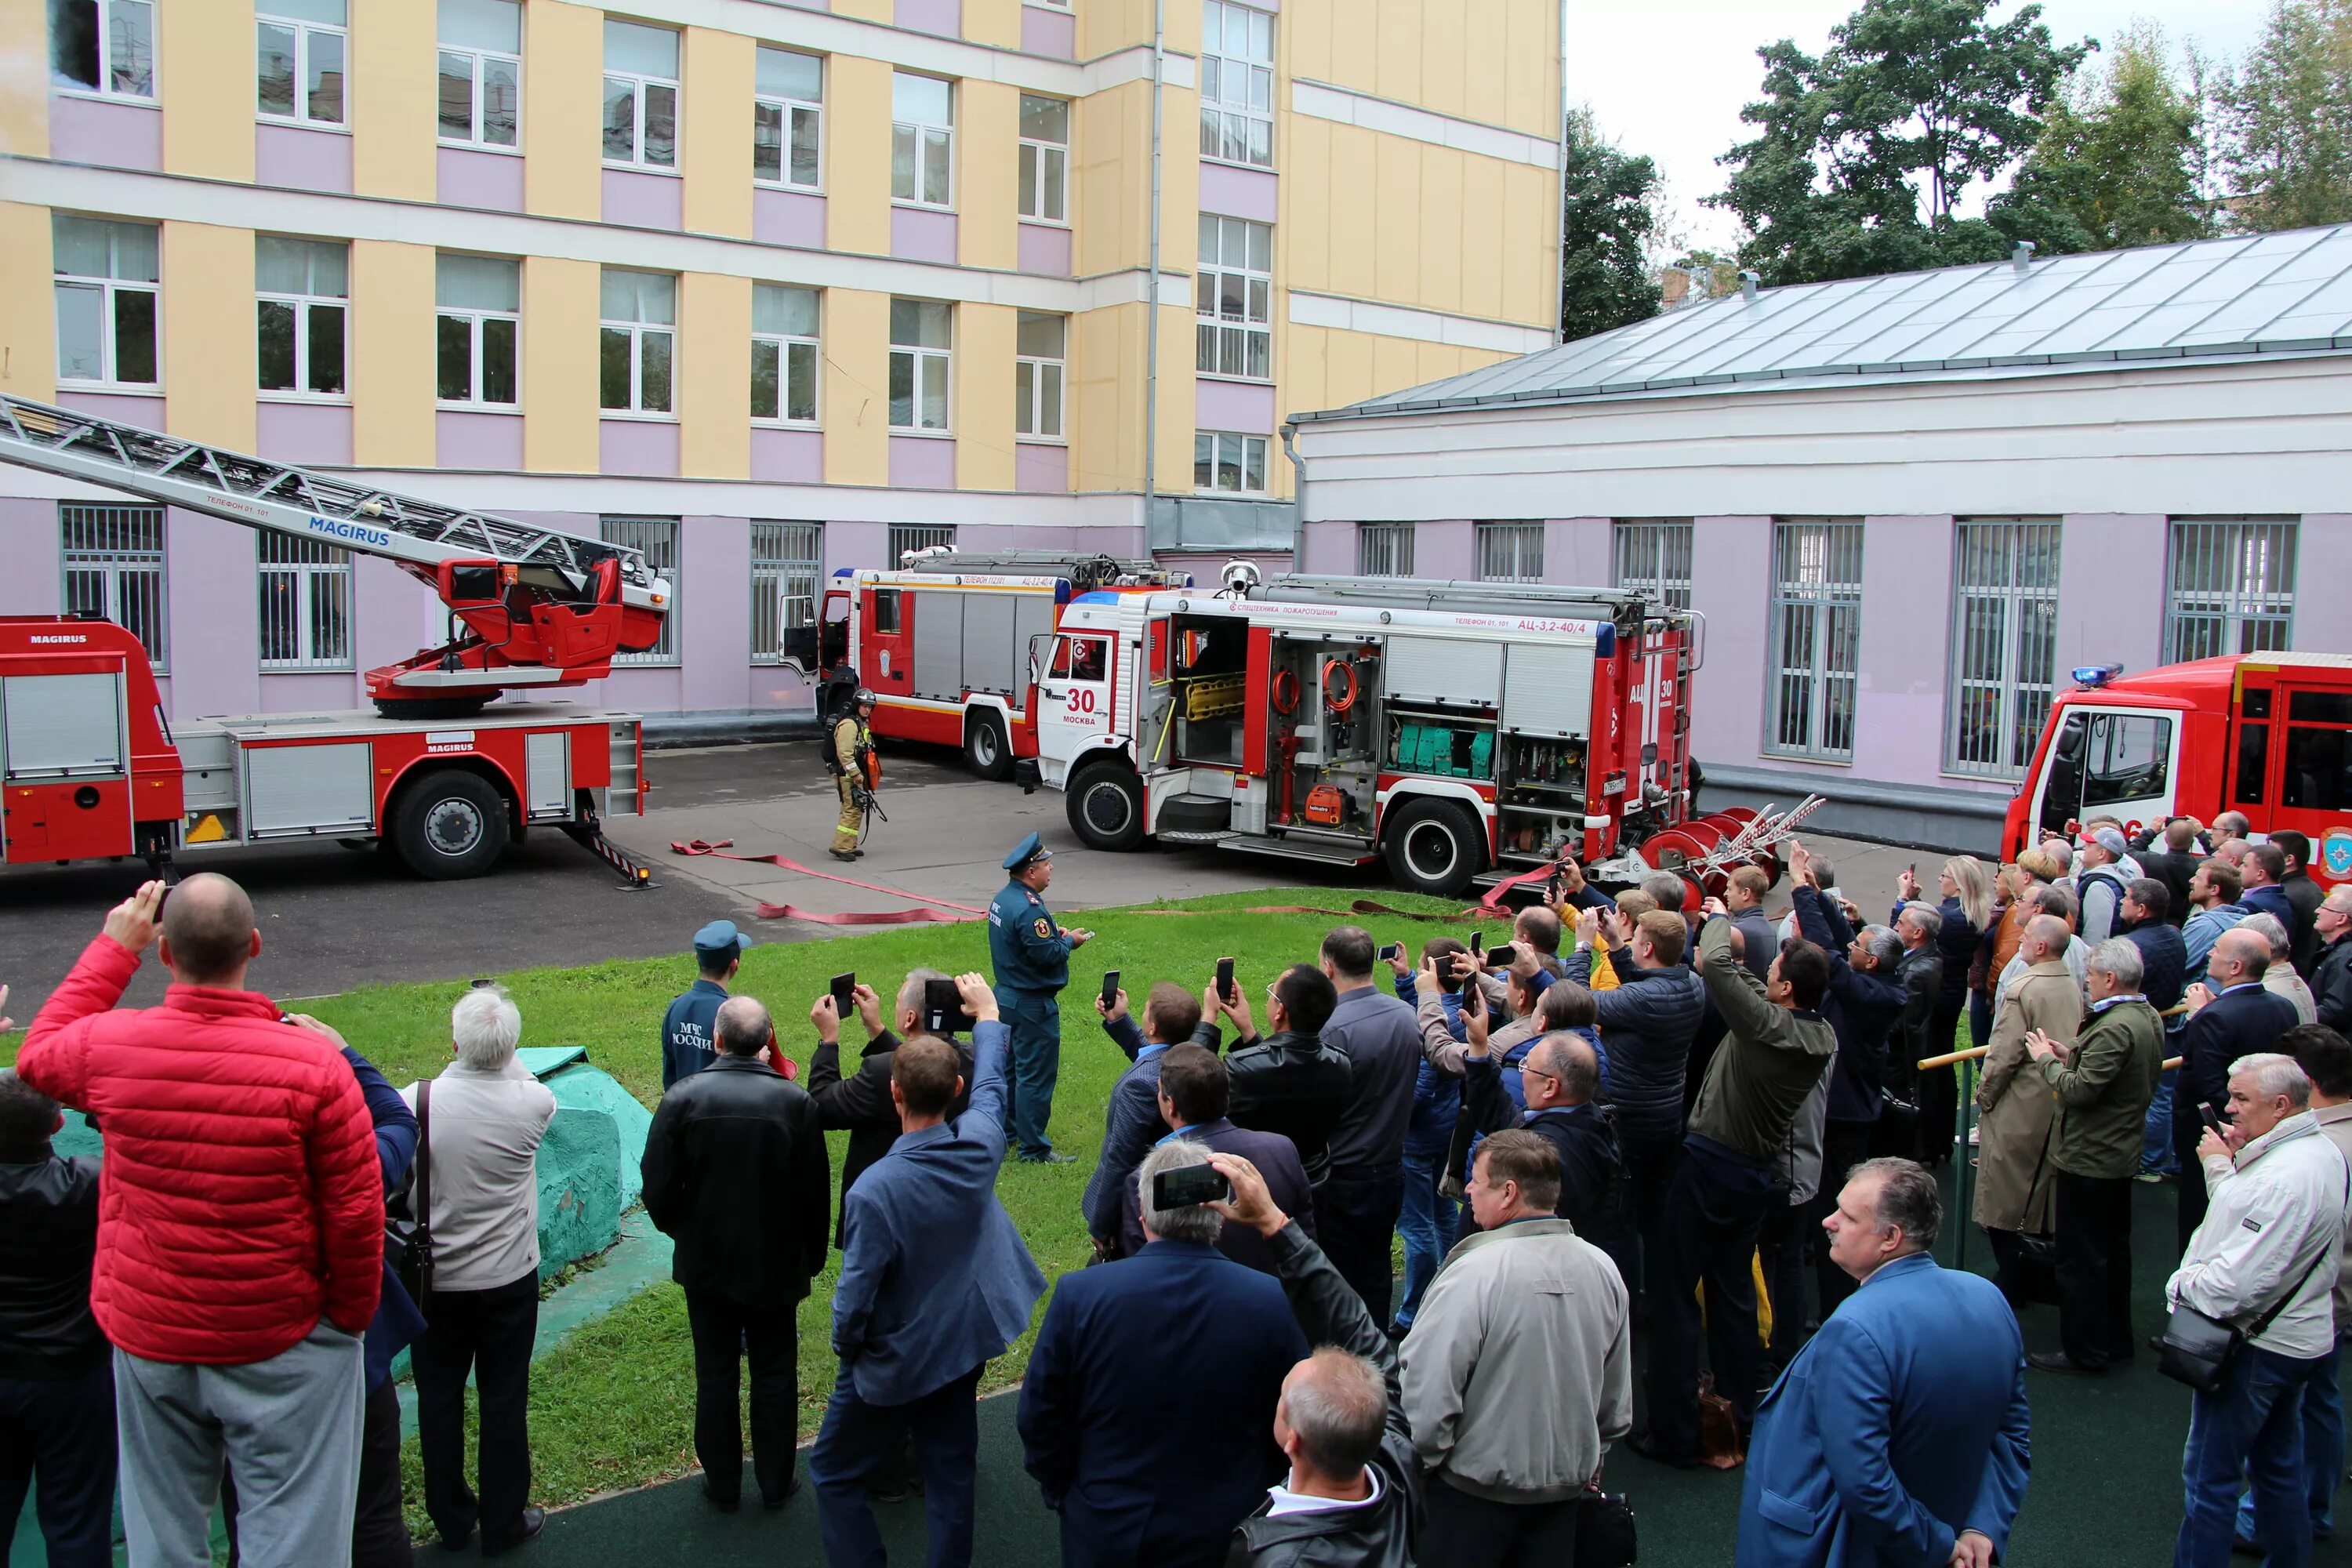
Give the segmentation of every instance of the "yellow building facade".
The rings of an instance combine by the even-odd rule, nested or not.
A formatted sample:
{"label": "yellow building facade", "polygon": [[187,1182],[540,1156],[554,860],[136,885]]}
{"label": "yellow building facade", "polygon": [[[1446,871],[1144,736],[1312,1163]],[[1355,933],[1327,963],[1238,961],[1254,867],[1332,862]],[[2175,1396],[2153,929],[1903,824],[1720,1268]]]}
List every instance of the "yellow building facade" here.
{"label": "yellow building facade", "polygon": [[[549,0],[0,0],[0,58],[49,61],[47,93],[0,99],[0,389],[475,508],[638,542],[678,581],[673,640],[598,695],[659,711],[755,709],[790,699],[793,683],[764,667],[824,574],[924,546],[1079,548],[1191,561],[1288,551],[1295,477],[1282,452],[1282,417],[1460,373],[1550,343],[1556,310],[1561,44],[1558,0],[637,0],[625,12]],[[431,604],[371,562],[278,558],[238,530],[0,468],[0,613],[94,608],[141,624],[182,711],[272,709],[334,700],[383,647],[403,652],[433,631]]]}

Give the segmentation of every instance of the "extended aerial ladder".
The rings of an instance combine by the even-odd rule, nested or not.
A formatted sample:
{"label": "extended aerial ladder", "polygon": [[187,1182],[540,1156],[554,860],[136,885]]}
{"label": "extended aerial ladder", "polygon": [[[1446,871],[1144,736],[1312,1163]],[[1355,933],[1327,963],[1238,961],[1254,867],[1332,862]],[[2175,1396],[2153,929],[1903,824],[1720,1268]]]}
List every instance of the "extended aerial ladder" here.
{"label": "extended aerial ladder", "polygon": [[435,591],[457,624],[448,643],[366,672],[368,695],[387,717],[459,719],[474,714],[506,689],[541,691],[605,678],[614,655],[656,647],[671,596],[670,586],[635,549],[367,487],[328,475],[0,393],[0,459],[247,526],[323,542],[390,561]]}

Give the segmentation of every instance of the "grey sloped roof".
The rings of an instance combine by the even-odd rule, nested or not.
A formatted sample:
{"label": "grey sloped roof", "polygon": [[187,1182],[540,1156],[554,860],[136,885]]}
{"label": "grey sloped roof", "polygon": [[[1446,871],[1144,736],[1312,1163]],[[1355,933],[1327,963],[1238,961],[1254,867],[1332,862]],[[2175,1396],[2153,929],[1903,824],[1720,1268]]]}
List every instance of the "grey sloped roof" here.
{"label": "grey sloped roof", "polygon": [[1738,293],[1529,355],[1300,419],[1311,421],[1573,400],[1693,388],[1750,389],[1843,375],[1873,376],[2352,349],[2352,224],[2259,236],[1990,264],[1759,289],[1752,300]]}

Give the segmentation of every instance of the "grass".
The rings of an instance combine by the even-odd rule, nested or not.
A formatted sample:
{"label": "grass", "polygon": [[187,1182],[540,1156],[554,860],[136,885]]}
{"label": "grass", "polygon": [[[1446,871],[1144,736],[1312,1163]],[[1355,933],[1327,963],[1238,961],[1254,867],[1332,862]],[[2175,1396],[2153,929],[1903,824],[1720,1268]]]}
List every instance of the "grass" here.
{"label": "grass", "polygon": [[[1094,1020],[1092,1000],[1105,970],[1117,969],[1137,1004],[1156,979],[1204,988],[1220,956],[1235,956],[1237,978],[1263,1023],[1263,990],[1286,963],[1312,958],[1329,926],[1359,919],[1381,940],[1418,943],[1442,928],[1395,915],[1251,914],[1252,908],[1302,906],[1344,910],[1352,894],[1341,889],[1279,889],[1141,905],[1072,917],[1097,933],[1073,959],[1070,987],[1063,995],[1063,1058],[1051,1130],[1057,1146],[1079,1157],[1073,1165],[1006,1164],[997,1192],[1047,1279],[1083,1265],[1090,1251],[1078,1205],[1098,1149],[1108,1091],[1127,1064]],[[550,1506],[677,1476],[692,1468],[693,1362],[682,1294],[666,1280],[574,1331],[534,1369],[530,1402],[534,1501]],[[659,1100],[660,1022],[668,1000],[694,978],[689,958],[530,969],[497,976],[512,992],[524,1017],[524,1045],[584,1045],[592,1060],[649,1106]],[[787,1053],[805,1066],[816,1041],[804,1015],[834,973],[852,969],[887,997],[909,967],[989,971],[985,925],[976,923],[756,948],[747,954],[735,989],[769,1002]],[[375,986],[308,1005],[398,1084],[437,1070],[448,1060],[446,1017],[464,984]],[[837,1264],[830,1264],[798,1310],[801,1431],[814,1433],[836,1372],[830,1346],[830,1300]],[[988,1368],[982,1388],[1001,1388],[1021,1378],[1044,1303],[1027,1333]],[[1392,910],[1451,915],[1461,904],[1382,889],[1378,900]],[[427,1532],[415,1440],[404,1454],[412,1523]],[[0,1061],[13,1061],[17,1037],[0,1044]],[[835,1173],[846,1135],[833,1134]]]}

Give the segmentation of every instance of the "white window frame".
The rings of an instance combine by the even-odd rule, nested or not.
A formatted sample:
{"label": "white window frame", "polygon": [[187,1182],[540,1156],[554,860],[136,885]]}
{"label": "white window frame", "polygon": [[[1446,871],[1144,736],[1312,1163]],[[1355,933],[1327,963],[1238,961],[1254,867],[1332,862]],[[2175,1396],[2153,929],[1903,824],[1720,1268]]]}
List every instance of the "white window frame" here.
{"label": "white window frame", "polygon": [[2055,693],[2062,522],[2051,518],[1956,519],[1950,647],[1948,664],[1944,772],[1958,775],[2015,780],[2023,778]]}
{"label": "white window frame", "polygon": [[[488,152],[505,155],[520,155],[523,151],[522,61],[520,53],[439,40],[436,28],[436,121],[437,144]],[[509,143],[487,140],[482,130],[485,108],[484,69],[494,61],[511,69],[515,105],[515,140]],[[469,60],[469,131],[464,137],[451,135],[441,124],[438,83],[446,73],[440,68],[452,56]],[[516,0],[519,29],[521,22],[521,0]]]}
{"label": "white window frame", "polygon": [[[954,211],[956,192],[954,145],[955,81],[904,70],[893,72],[893,86],[900,76],[940,82],[949,91],[949,111],[944,124],[920,120],[899,120],[893,110],[891,162],[892,205],[934,211]],[[921,196],[928,157],[934,139],[946,170],[947,195],[943,201],[931,201]],[[897,186],[897,144],[902,133],[912,139],[914,157],[910,166],[915,194],[901,195]]]}
{"label": "white window frame", "polygon": [[[769,427],[815,428],[822,424],[823,352],[822,347],[822,298],[819,290],[808,289],[812,293],[819,293],[819,330],[813,334],[764,331],[755,328],[751,336],[756,377],[758,353],[762,347],[772,347],[777,356],[778,414],[761,416],[755,409],[751,416],[754,425]],[[794,349],[804,349],[812,368],[811,414],[803,419],[790,416],[792,362]]]}
{"label": "white window frame", "polygon": [[[155,229],[160,276],[160,226],[124,223],[121,220],[83,218],[79,215],[58,213],[52,218],[100,224],[108,230],[108,272],[104,277],[56,271],[54,220],[52,239],[53,305],[60,327],[57,333],[58,379],[61,384],[69,383],[72,390],[87,391],[119,388],[146,391],[161,386],[162,342],[159,282],[116,278],[118,228],[135,227]],[[66,312],[58,307],[58,296],[69,289],[100,293],[100,347],[107,374],[96,378],[68,374],[65,363],[66,345],[61,326]],[[119,300],[126,294],[144,295],[150,302],[155,375],[146,380],[124,379],[120,373]]]}
{"label": "white window frame", "polygon": [[1416,525],[1411,521],[1401,522],[1360,523],[1357,525],[1358,560],[1358,575],[1409,577],[1413,576]]}
{"label": "white window frame", "polygon": [[[257,119],[264,123],[298,126],[349,135],[352,72],[348,4],[345,23],[337,25],[275,13],[267,9],[268,0],[262,0],[256,9]],[[261,106],[259,99],[258,50],[258,27],[266,26],[289,29],[295,34],[291,113],[280,114]],[[316,39],[324,37],[335,37],[340,50],[341,89],[336,119],[312,114],[306,85],[311,73]]]}
{"label": "white window frame", "polygon": [[[1276,18],[1270,13],[1224,0],[1202,0],[1202,32],[1200,62],[1202,132],[1201,161],[1265,170],[1274,168],[1274,105],[1278,88],[1275,74]],[[1239,14],[1246,31],[1264,26],[1266,45],[1262,57],[1252,42],[1238,55],[1226,52],[1230,14]],[[1231,156],[1225,150],[1226,134],[1237,132],[1241,141],[1241,157]],[[1259,157],[1251,142],[1253,132],[1263,130],[1265,156]],[[1237,79],[1242,86],[1237,99],[1228,85]],[[1251,89],[1265,86],[1263,106]],[[1208,145],[1213,130],[1215,145]]]}
{"label": "white window frame", "polygon": [[[819,195],[824,190],[824,121],[822,97],[814,101],[789,95],[755,91],[755,184],[761,186]],[[779,175],[773,180],[756,174],[757,112],[763,109],[775,110],[779,121]],[[806,184],[793,179],[793,153],[795,127],[804,114],[816,132],[816,178]],[[780,52],[805,55],[818,62],[822,96],[826,62],[824,57],[806,51],[762,44],[761,47],[778,47]]]}
{"label": "white window frame", "polygon": [[[1273,381],[1272,356],[1273,225],[1206,213],[1200,215],[1200,257],[1196,263],[1196,376],[1264,383]],[[1228,281],[1238,289],[1239,315],[1224,314],[1223,302]],[[1262,269],[1250,260],[1251,246],[1263,235],[1266,265]],[[1237,236],[1242,260],[1229,263],[1221,259]],[[1250,368],[1253,349],[1263,353],[1263,370]],[[1213,256],[1209,241],[1215,238]],[[1225,368],[1229,362],[1240,368]]]}
{"label": "white window frame", "polygon": [[169,673],[169,629],[165,510],[161,505],[58,503],[61,605],[68,614],[95,613],[140,637],[155,673]]}
{"label": "white window frame", "polygon": [[[1068,317],[1055,314],[1063,335],[1062,354],[1049,355],[1020,351],[1017,319],[1014,383],[1016,437],[1030,443],[1066,444]],[[1022,311],[1018,315],[1045,315],[1052,313]]]}
{"label": "white window frame", "polygon": [[[677,161],[683,143],[683,36],[677,29],[656,27],[648,23],[624,24],[674,34],[680,55],[679,76],[666,78],[603,65],[599,103],[599,148],[604,167],[676,176],[680,173]],[[633,116],[629,158],[614,158],[604,140],[607,128],[603,115],[609,88],[615,81],[630,84]],[[646,145],[646,92],[653,88],[666,88],[672,95],[672,128],[670,159],[666,164],[648,159]],[[623,21],[607,16],[607,22]]]}
{"label": "white window frame", "polygon": [[2300,519],[2285,515],[2213,518],[2178,516],[2168,519],[2163,655],[2168,663],[2214,656],[2292,648]]}
{"label": "white window frame", "polygon": [[1539,521],[1478,521],[1475,526],[1476,576],[1481,582],[1536,584],[1543,581],[1545,525]]}
{"label": "white window frame", "polygon": [[[1841,763],[1852,763],[1859,684],[1859,650],[1865,540],[1864,522],[1856,519],[1781,518],[1774,521],[1769,637],[1765,668],[1769,689],[1761,749],[1766,754]],[[1794,717],[1791,738],[1790,698],[1801,692],[1803,710]],[[1844,700],[1842,723],[1832,718],[1839,696]]]}
{"label": "white window frame", "polygon": [[[1060,104],[1065,113],[1065,140],[1058,142],[1026,135],[1020,137],[1018,150],[1020,163],[1016,169],[1017,215],[1021,221],[1069,227],[1068,119],[1073,106],[1066,100],[1041,94],[1022,94],[1024,100],[1034,98]],[[1060,172],[1060,211],[1046,212],[1051,184],[1047,177],[1048,168],[1058,165]]]}
{"label": "white window frame", "polygon": [[[672,284],[672,321],[666,322],[604,319],[600,299],[599,345],[599,412],[601,417],[675,422],[678,379],[678,350],[676,317],[677,275],[635,268],[609,268],[671,279]],[[622,406],[606,405],[603,404],[602,374],[604,333],[625,332],[629,344],[629,402]],[[649,407],[645,403],[645,353],[646,338],[657,334],[667,340],[669,358],[669,406],[658,408]]]}
{"label": "white window frame", "polygon": [[[1195,492],[1206,496],[1227,495],[1261,496],[1270,494],[1271,437],[1244,432],[1195,430],[1194,484]],[[1237,477],[1237,485],[1228,487],[1218,482],[1218,477],[1230,466]],[[1250,483],[1252,453],[1255,453],[1257,483]],[[1205,461],[1209,468],[1209,483],[1202,485],[1200,473]]]}
{"label": "white window frame", "polygon": [[679,633],[682,584],[682,519],[629,514],[605,514],[599,517],[599,536],[604,542],[635,548],[645,556],[648,568],[669,582],[671,593],[668,613],[664,616],[659,637],[653,649],[614,653],[614,666],[675,667],[681,663]]}
{"label": "white window frame", "polygon": [[1617,519],[1613,524],[1614,587],[1648,595],[1655,607],[1687,612],[1692,606],[1693,521],[1689,519]]}
{"label": "white window frame", "polygon": [[[301,243],[341,247],[345,257],[345,294],[331,295],[260,289],[257,276],[257,337],[260,307],[267,305],[284,305],[294,312],[294,385],[278,388],[260,386],[257,359],[257,390],[261,400],[349,404],[351,396],[352,311],[349,292],[349,242],[303,239]],[[316,310],[336,309],[342,313],[342,359],[340,388],[331,391],[315,390],[310,387],[312,362],[312,326]],[[262,237],[302,238],[299,237],[257,236]]]}
{"label": "white window frame", "polygon": [[[907,363],[910,389],[909,408],[911,423],[898,424],[894,407],[887,411],[891,432],[933,436],[951,435],[954,429],[955,398],[953,358],[955,314],[952,301],[909,300],[910,303],[942,306],[946,310],[949,341],[946,347],[898,343],[894,326],[889,349],[889,382],[886,386],[886,404],[894,401],[888,395],[888,386],[897,384],[901,360]],[[941,366],[944,407],[941,424],[930,425],[923,422],[924,383],[929,366],[935,363]]]}
{"label": "white window frame", "polygon": [[[353,601],[352,556],[348,550],[319,541],[270,531],[259,531],[257,545],[260,658],[259,668],[263,672],[351,670],[353,667]],[[290,638],[299,652],[270,655],[274,624],[277,636]]]}
{"label": "white window frame", "polygon": [[[512,310],[445,305],[436,302],[435,337],[436,405],[444,408],[519,413],[522,400],[520,396],[521,355],[520,307]],[[459,400],[439,396],[439,328],[444,321],[461,321],[467,323],[469,345],[469,396]],[[485,370],[486,322],[503,321],[513,324],[514,360],[511,378],[516,394],[510,401],[492,400],[482,395],[487,384]]]}
{"label": "white window frame", "polygon": [[[161,102],[156,79],[153,0],[47,0],[52,50],[49,79],[50,90],[61,96],[152,105]],[[96,85],[86,86],[59,77],[55,59],[57,13],[67,5],[89,9],[96,20],[98,58]],[[143,90],[122,90],[110,85],[124,63],[117,58],[119,51],[113,23],[118,14],[139,16],[143,22],[147,88]]]}
{"label": "white window frame", "polygon": [[751,581],[750,660],[754,666],[776,665],[783,659],[783,633],[816,624],[824,583],[824,523],[755,520],[751,522]]}

